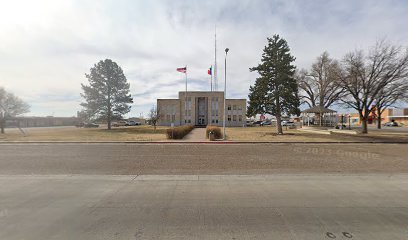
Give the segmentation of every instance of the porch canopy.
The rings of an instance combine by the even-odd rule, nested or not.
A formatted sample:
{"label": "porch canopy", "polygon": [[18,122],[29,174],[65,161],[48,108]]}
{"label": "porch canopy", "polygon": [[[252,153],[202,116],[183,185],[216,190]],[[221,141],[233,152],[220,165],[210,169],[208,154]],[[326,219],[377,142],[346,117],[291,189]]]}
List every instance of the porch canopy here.
{"label": "porch canopy", "polygon": [[319,126],[330,127],[335,125],[336,123],[336,111],[322,106],[315,106],[313,107],[305,110],[301,112],[302,119],[303,125],[311,126]]}

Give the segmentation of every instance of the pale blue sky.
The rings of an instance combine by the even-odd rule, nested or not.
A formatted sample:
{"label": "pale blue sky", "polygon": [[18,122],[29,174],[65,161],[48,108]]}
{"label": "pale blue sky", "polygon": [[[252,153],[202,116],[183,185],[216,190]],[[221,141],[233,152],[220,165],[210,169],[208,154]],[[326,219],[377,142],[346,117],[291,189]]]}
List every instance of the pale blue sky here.
{"label": "pale blue sky", "polygon": [[146,114],[157,98],[176,98],[178,91],[185,90],[181,74],[174,70],[187,64],[190,78],[189,90],[209,90],[209,76],[205,73],[214,60],[214,27],[217,23],[218,45],[219,88],[223,89],[223,49],[230,48],[228,59],[228,78],[229,86],[228,97],[247,98],[249,85],[253,83],[256,75],[248,70],[259,62],[266,39],[276,33],[287,39],[299,68],[308,68],[317,56],[326,50],[335,58],[341,58],[344,54],[357,48],[366,49],[380,39],[385,38],[397,44],[407,45],[408,1],[365,0],[323,1],[255,1],[184,1],[84,0],[14,0],[10,1],[0,0],[0,85],[20,96],[32,106],[30,115],[73,116],[80,107],[80,83],[86,83],[85,73],[99,60],[109,58],[117,62],[123,69],[131,86],[131,92],[134,97],[131,116],[137,116],[141,113]]}

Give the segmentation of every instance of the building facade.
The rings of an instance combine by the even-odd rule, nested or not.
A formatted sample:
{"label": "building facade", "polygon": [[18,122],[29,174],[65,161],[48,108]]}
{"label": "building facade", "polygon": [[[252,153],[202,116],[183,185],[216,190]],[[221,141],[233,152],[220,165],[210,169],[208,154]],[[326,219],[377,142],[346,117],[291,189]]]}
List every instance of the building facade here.
{"label": "building facade", "polygon": [[[157,125],[164,126],[170,126],[174,123],[174,126],[187,125],[205,126],[208,125],[223,126],[224,104],[224,92],[220,91],[188,91],[187,93],[184,91],[179,93],[179,99],[157,99],[157,107],[160,118]],[[226,99],[226,126],[232,126],[236,127],[245,125],[246,121],[246,99]]]}
{"label": "building facade", "polygon": [[[385,124],[383,123],[394,121],[400,124],[402,124],[408,126],[408,108],[386,108],[381,115],[381,123]],[[351,113],[350,116],[352,125],[359,125],[361,124],[361,120],[358,113]],[[377,124],[377,112],[373,110],[372,114],[371,112],[367,121],[370,126],[372,124],[375,125]]]}
{"label": "building facade", "polygon": [[19,127],[23,128],[36,127],[45,127],[66,126],[75,126],[79,121],[80,120],[76,117],[58,117],[49,116],[45,117],[16,117],[6,121],[6,126],[9,127]]}

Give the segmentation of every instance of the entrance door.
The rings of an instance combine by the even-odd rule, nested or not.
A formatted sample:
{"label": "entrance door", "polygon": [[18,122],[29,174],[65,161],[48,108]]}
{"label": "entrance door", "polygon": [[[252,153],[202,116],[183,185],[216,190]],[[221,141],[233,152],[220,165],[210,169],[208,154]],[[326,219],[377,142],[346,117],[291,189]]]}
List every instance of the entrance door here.
{"label": "entrance door", "polygon": [[207,120],[207,109],[206,98],[198,98],[197,102],[198,108],[197,115],[197,125],[207,125],[206,118]]}

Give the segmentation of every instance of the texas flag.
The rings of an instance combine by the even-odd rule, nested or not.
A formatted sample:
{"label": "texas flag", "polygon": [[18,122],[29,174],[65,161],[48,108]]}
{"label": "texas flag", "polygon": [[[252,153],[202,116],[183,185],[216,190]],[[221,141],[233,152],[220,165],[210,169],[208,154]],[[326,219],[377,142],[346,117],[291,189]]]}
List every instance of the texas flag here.
{"label": "texas flag", "polygon": [[208,70],[208,75],[212,75],[212,65]]}
{"label": "texas flag", "polygon": [[176,69],[177,71],[182,73],[186,73],[187,69],[187,67],[181,67],[183,68],[178,68]]}

